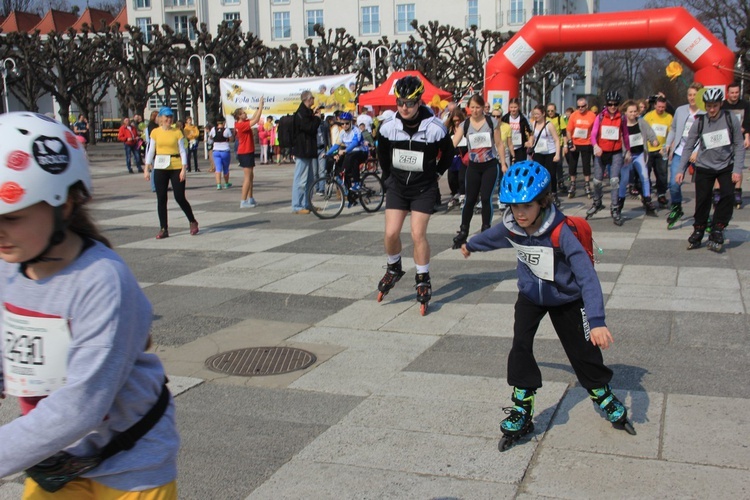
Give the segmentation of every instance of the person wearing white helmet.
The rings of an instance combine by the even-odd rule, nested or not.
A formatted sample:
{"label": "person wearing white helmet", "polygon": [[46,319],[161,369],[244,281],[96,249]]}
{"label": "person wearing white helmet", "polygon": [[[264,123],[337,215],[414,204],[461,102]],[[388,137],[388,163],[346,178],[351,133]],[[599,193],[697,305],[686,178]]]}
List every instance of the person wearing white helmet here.
{"label": "person wearing white helmet", "polygon": [[696,191],[693,233],[688,239],[688,250],[696,248],[700,246],[708,224],[712,201],[712,190],[716,182],[719,186],[719,198],[716,203],[711,231],[707,248],[720,253],[724,244],[723,232],[733,215],[734,201],[734,184],[741,181],[745,155],[743,132],[739,121],[733,118],[730,111],[720,109],[725,96],[720,88],[708,88],[702,97],[707,113],[697,117],[689,130],[675,178],[675,183],[682,184],[690,158],[696,150],[694,182]]}
{"label": "person wearing white helmet", "polygon": [[93,192],[88,162],[82,146],[65,126],[45,116],[28,112],[0,114],[0,131],[5,139],[0,146],[0,318],[2,324],[0,398],[18,396],[22,415],[0,427],[0,478],[26,470],[24,498],[56,498],[125,498],[137,491],[149,498],[176,498],[176,458],[180,443],[174,418],[174,404],[165,383],[165,372],[157,356],[147,352],[153,310],[132,273],[94,224],[84,207]]}

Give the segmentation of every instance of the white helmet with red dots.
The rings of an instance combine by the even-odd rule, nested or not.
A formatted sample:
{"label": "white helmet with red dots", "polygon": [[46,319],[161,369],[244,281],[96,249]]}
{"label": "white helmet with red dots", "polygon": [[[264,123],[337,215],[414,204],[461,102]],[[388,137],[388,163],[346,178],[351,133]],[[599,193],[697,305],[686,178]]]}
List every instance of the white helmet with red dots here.
{"label": "white helmet with red dots", "polygon": [[88,160],[83,147],[72,132],[60,122],[43,115],[30,112],[12,112],[0,115],[0,135],[3,139],[0,143],[0,214],[6,214],[29,207],[40,202],[45,202],[53,207],[60,207],[67,200],[69,188],[80,181],[87,192],[91,196],[92,188]]}

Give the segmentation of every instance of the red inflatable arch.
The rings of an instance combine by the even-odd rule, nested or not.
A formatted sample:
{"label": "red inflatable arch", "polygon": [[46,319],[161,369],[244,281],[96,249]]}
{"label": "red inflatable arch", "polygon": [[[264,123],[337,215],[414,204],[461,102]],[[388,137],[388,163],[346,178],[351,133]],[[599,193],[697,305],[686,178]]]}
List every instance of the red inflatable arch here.
{"label": "red inflatable arch", "polygon": [[735,55],[683,7],[593,14],[535,16],[487,62],[484,93],[489,100],[500,99],[506,110],[504,98],[518,96],[520,78],[548,52],[567,52],[664,47],[695,71],[695,80],[707,86],[724,86],[732,82]]}

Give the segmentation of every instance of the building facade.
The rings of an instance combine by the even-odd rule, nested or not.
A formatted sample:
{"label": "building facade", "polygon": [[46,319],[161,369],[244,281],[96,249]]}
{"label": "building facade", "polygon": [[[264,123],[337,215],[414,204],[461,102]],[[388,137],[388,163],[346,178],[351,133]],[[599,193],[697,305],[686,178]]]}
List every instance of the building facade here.
{"label": "building facade", "polygon": [[[411,23],[414,19],[423,24],[431,21],[462,28],[474,25],[480,30],[516,32],[535,15],[595,13],[599,11],[599,0],[128,0],[127,9],[130,23],[141,27],[143,32],[148,32],[153,25],[167,24],[175,30],[194,36],[188,20],[194,16],[213,32],[222,21],[241,20],[243,29],[254,33],[269,46],[304,44],[305,40],[314,36],[313,28],[317,23],[327,29],[343,28],[361,42],[376,42],[384,36],[390,41],[405,40],[414,32]],[[560,82],[552,97],[553,102],[569,105],[576,95],[595,93],[596,72],[596,55],[587,51],[579,62],[584,68],[585,78],[579,81]]]}

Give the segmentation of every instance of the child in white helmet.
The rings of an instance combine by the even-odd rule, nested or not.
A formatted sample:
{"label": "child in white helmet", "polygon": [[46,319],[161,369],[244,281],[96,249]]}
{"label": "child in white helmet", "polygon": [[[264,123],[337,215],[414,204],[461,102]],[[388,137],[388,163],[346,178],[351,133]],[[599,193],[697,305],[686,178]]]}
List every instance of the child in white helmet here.
{"label": "child in white helmet", "polygon": [[67,127],[42,115],[24,112],[0,114],[0,197],[0,318],[2,325],[0,395],[19,397],[22,416],[0,427],[0,477],[26,470],[25,498],[53,498],[75,499],[98,498],[176,498],[176,459],[179,441],[174,419],[174,404],[166,387],[165,371],[156,355],[145,352],[149,345],[152,308],[131,272],[94,225],[84,206],[91,196],[91,179],[84,149]]}

